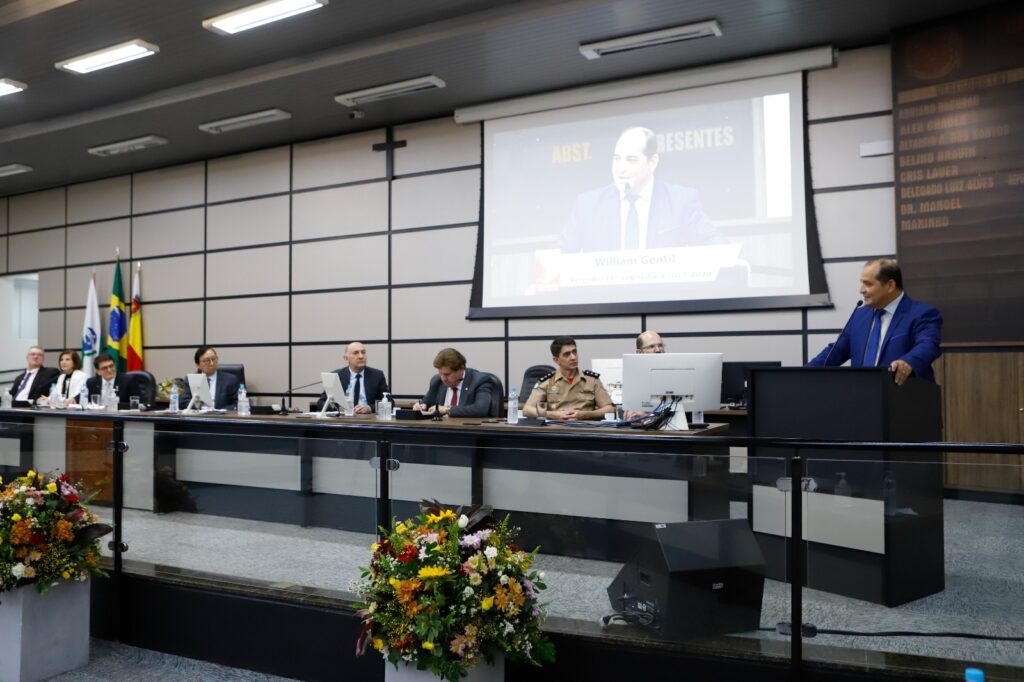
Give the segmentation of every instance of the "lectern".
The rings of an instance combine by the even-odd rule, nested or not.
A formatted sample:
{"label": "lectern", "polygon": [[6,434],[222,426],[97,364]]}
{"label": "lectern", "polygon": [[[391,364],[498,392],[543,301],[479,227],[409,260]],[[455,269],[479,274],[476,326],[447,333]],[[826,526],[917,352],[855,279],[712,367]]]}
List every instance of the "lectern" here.
{"label": "lectern", "polygon": [[[943,481],[941,452],[889,451],[882,446],[873,450],[800,449],[807,481],[803,487],[803,537],[806,551],[805,578],[806,586],[893,607],[944,590],[943,515]],[[942,440],[941,391],[936,384],[912,377],[899,387],[885,368],[785,368],[753,370],[749,422],[752,436],[880,442]],[[749,459],[753,485],[750,520],[765,557],[767,577],[785,581],[789,574],[787,546],[791,535],[790,494],[777,480],[787,475],[783,458],[795,451],[791,448],[752,448]]]}

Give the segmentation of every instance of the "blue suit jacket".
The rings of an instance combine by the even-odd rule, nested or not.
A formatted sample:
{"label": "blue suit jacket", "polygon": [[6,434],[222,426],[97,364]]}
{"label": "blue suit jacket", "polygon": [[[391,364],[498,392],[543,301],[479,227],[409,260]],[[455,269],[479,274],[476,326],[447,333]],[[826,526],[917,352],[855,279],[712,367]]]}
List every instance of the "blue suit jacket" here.
{"label": "blue suit jacket", "polygon": [[[498,379],[489,373],[476,370],[472,368],[466,368],[457,405],[451,411],[452,417],[469,417],[500,416],[501,387]],[[427,391],[420,402],[426,405],[443,405],[447,390],[436,373],[432,378]]]}
{"label": "blue suit jacket", "polygon": [[[940,312],[934,307],[914,300],[905,295],[894,314],[881,345],[878,366],[887,367],[896,359],[905,360],[912,368],[915,376],[935,382],[935,377],[931,365],[942,354],[940,349],[942,320]],[[846,329],[834,343],[829,345],[816,357],[809,362],[807,366],[824,366],[828,356],[828,366],[839,366],[849,359],[854,367],[865,366],[864,357],[874,310],[866,305],[855,311]]]}
{"label": "blue suit jacket", "polygon": [[[710,219],[703,211],[697,190],[654,180],[644,248],[657,248],[730,243],[729,239],[717,231]],[[580,194],[560,238],[560,248],[563,253],[598,251],[613,251],[621,249],[621,196],[617,186],[611,184],[605,187]]]}

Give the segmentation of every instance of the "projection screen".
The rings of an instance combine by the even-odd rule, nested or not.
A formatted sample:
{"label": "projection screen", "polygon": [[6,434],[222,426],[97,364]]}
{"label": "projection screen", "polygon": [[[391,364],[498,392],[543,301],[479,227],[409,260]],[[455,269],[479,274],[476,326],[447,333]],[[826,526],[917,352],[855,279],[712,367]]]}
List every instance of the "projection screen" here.
{"label": "projection screen", "polygon": [[794,73],[484,120],[483,209],[470,317],[498,317],[779,308],[829,304],[806,180],[802,73]]}

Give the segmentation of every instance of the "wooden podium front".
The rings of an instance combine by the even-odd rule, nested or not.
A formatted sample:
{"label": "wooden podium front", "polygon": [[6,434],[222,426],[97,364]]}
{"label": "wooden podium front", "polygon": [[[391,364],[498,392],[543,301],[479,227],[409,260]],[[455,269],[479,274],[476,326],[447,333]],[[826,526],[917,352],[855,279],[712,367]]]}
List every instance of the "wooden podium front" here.
{"label": "wooden podium front", "polygon": [[66,435],[66,472],[71,480],[83,482],[86,493],[98,492],[94,501],[101,503],[112,504],[113,463],[111,453],[108,449],[108,444],[113,440],[114,422],[68,419]]}

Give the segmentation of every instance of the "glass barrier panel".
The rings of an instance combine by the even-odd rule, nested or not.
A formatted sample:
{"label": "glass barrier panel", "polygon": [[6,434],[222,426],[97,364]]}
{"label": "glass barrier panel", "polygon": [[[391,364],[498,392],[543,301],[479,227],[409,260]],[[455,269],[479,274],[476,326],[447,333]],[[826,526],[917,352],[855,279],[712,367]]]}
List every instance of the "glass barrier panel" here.
{"label": "glass barrier panel", "polygon": [[[400,463],[390,476],[393,515],[403,519],[415,517],[424,498],[454,508],[479,502],[494,507],[496,519],[506,518],[519,530],[518,547],[540,550],[533,567],[545,573],[546,630],[634,641],[667,641],[690,650],[725,655],[789,657],[789,643],[774,636],[775,618],[787,620],[788,594],[777,581],[765,578],[764,556],[758,536],[752,530],[751,477],[745,466],[732,471],[729,449],[721,446],[689,447],[698,453],[646,452],[624,442],[583,448],[561,441],[539,440],[537,445],[488,446],[391,442],[391,457]],[[762,511],[770,527],[785,527],[783,504]]]}
{"label": "glass barrier panel", "polygon": [[945,462],[940,451],[818,451],[807,463],[807,474],[816,489],[805,493],[806,508],[804,534],[807,541],[807,588],[803,597],[805,623],[815,626],[820,634],[804,643],[805,659],[904,672],[917,675],[962,674],[965,667],[982,667],[988,680],[1024,679],[1024,506],[1020,505],[1024,484],[1022,457],[950,454]]}

